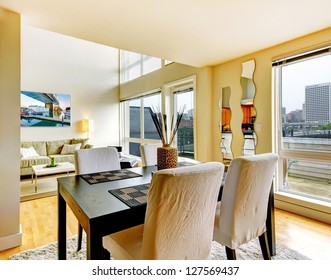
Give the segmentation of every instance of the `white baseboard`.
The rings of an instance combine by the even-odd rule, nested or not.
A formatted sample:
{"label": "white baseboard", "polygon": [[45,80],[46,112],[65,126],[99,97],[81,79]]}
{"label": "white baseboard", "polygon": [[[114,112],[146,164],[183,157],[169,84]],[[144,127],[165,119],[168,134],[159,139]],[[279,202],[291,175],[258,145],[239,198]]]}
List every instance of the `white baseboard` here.
{"label": "white baseboard", "polygon": [[326,223],[331,224],[331,204],[324,202],[314,201],[311,199],[285,193],[275,193],[275,207],[283,210],[297,214],[303,216],[316,220]]}
{"label": "white baseboard", "polygon": [[20,232],[15,234],[3,237],[0,238],[0,251],[1,251],[15,247],[23,245],[22,244],[22,233],[21,224],[20,226]]}

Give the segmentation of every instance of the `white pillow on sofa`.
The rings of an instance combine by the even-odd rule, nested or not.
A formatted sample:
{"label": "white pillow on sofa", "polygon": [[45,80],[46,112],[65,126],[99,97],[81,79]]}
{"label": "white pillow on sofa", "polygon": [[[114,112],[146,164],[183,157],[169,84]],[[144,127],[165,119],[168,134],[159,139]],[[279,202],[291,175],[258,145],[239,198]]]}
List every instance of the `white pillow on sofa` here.
{"label": "white pillow on sofa", "polygon": [[61,154],[65,154],[63,155],[70,154],[74,154],[75,151],[80,149],[80,148],[82,144],[83,143],[80,143],[76,144],[64,144],[63,148],[62,149]]}
{"label": "white pillow on sofa", "polygon": [[32,146],[28,148],[22,148],[20,149],[21,153],[21,157],[24,158],[38,157],[40,156],[35,150],[33,146]]}

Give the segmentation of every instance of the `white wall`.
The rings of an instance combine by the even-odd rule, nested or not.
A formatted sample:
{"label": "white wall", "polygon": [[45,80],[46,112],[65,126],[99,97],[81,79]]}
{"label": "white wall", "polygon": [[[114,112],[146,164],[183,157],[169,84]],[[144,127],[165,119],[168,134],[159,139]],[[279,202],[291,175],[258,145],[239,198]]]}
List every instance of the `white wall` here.
{"label": "white wall", "polygon": [[19,171],[20,153],[19,146],[20,142],[19,111],[20,95],[19,97],[20,85],[20,15],[0,8],[0,105],[0,251],[12,247],[21,245],[21,237],[19,215],[19,205],[20,201],[19,190]]}
{"label": "white wall", "polygon": [[89,133],[90,143],[96,146],[117,145],[119,140],[119,113],[118,90],[118,49],[74,38],[29,26],[22,26],[21,45],[21,90],[51,93],[62,93],[71,95],[71,127],[21,127],[21,141],[69,139],[75,137],[86,137],[87,133],[80,132],[81,119],[94,119],[94,132]]}

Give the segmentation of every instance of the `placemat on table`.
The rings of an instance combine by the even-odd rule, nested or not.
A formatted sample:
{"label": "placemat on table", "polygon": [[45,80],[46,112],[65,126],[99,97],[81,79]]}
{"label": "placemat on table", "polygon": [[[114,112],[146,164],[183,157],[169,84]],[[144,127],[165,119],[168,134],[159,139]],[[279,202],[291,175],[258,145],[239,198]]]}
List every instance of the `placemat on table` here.
{"label": "placemat on table", "polygon": [[149,184],[145,184],[123,188],[119,189],[109,190],[109,194],[110,193],[119,199],[123,202],[130,207],[134,207],[142,205],[147,203],[147,199],[148,189],[150,184],[148,183]]}
{"label": "placemat on table", "polygon": [[126,169],[120,169],[122,170],[110,171],[100,172],[88,174],[80,175],[81,177],[82,178],[90,184],[94,184],[119,180],[132,178],[137,177],[141,177],[142,175],[131,171]]}

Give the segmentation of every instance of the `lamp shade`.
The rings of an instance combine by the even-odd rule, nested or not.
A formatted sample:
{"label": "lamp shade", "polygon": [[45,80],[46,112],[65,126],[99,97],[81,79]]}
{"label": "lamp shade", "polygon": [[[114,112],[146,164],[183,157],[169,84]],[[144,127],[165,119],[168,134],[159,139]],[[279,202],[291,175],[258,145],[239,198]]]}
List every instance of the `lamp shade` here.
{"label": "lamp shade", "polygon": [[89,132],[93,132],[94,130],[94,121],[93,120],[89,120],[88,123],[88,130]]}
{"label": "lamp shade", "polygon": [[83,119],[81,124],[81,128],[82,132],[90,132],[94,131],[94,124],[93,120],[87,119]]}

